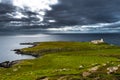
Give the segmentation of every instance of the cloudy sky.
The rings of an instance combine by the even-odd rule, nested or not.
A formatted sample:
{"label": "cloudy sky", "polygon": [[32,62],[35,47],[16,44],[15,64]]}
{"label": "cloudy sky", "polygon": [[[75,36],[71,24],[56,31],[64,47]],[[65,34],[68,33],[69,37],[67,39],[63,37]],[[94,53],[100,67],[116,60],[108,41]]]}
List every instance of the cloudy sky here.
{"label": "cloudy sky", "polygon": [[[30,31],[53,31],[60,32],[60,31],[64,32],[68,31],[73,32],[81,32],[79,33],[86,32],[120,32],[120,0],[1,0],[0,9],[0,30],[3,31],[25,31],[23,30]],[[8,3],[9,1],[9,5]]]}

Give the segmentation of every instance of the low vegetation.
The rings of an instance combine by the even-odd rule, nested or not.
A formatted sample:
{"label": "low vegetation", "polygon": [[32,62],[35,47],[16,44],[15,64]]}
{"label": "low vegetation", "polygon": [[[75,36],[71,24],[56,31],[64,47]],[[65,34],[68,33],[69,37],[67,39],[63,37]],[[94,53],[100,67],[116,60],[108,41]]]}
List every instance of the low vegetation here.
{"label": "low vegetation", "polygon": [[93,44],[89,42],[41,42],[36,44],[36,46],[28,48],[25,48],[20,50],[22,54],[27,54],[29,55],[34,54],[39,56],[38,58],[29,60],[24,60],[14,65],[10,68],[0,68],[0,80],[120,80],[120,47],[118,46],[111,45],[106,43],[97,44]]}

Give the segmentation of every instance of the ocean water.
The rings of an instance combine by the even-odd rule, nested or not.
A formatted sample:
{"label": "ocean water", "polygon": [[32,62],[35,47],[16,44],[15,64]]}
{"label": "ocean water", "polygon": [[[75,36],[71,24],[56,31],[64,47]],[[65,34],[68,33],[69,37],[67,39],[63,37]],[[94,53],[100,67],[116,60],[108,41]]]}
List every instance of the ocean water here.
{"label": "ocean water", "polygon": [[30,42],[57,41],[90,41],[96,39],[100,39],[102,38],[107,42],[111,44],[120,45],[120,0],[33,0],[0,0],[0,62],[7,61],[26,59],[30,59],[34,58],[34,57],[26,55],[19,55],[12,51],[13,49],[17,49],[21,48],[28,47],[28,45],[20,45],[20,43]]}
{"label": "ocean water", "polygon": [[38,42],[53,41],[90,41],[92,40],[99,39],[103,38],[105,41],[106,42],[111,44],[120,45],[120,34],[118,33],[107,33],[101,34],[103,33],[99,34],[101,33],[97,34],[98,33],[94,34],[36,34],[32,35],[34,34],[30,35],[31,34],[27,35],[0,35],[0,62],[9,61],[17,60],[26,59],[34,59],[34,57],[26,55],[15,54],[15,52],[11,50],[16,49],[18,49],[26,47],[28,47],[28,45],[20,45],[20,43],[31,42]]}

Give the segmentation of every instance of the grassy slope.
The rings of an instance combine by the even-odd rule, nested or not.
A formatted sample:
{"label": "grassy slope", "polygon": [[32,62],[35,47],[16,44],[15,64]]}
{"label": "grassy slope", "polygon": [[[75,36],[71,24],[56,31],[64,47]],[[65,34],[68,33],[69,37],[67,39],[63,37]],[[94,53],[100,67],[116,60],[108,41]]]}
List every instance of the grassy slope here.
{"label": "grassy slope", "polygon": [[[41,42],[43,43],[38,43],[38,45],[34,47],[30,48],[25,48],[21,50],[26,54],[30,54],[30,53],[42,55],[43,56],[33,60],[28,60],[22,61],[11,68],[7,69],[0,69],[0,76],[1,80],[35,80],[42,77],[46,76],[50,78],[51,80],[55,79],[55,80],[59,78],[61,80],[63,80],[60,78],[65,78],[65,80],[72,80],[82,79],[84,78],[90,80],[90,79],[93,80],[93,78],[98,77],[105,80],[109,79],[110,80],[116,79],[116,77],[114,74],[110,75],[107,75],[106,72],[106,68],[112,66],[116,66],[120,64],[119,60],[120,56],[120,47],[106,44],[100,44],[96,45],[88,42]],[[92,67],[97,66],[95,65],[99,65],[100,67],[100,69],[89,76],[87,77],[82,77],[82,73]],[[120,72],[119,70],[115,73],[117,74],[117,78],[120,77]],[[101,65],[106,64],[105,68]],[[90,76],[93,75],[95,76]],[[83,67],[80,67],[81,66]]]}

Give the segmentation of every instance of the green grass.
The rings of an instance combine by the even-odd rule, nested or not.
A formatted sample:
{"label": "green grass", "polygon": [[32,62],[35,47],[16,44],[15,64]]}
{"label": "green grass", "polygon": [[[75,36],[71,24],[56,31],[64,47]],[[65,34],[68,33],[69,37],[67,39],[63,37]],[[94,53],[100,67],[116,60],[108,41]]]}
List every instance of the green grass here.
{"label": "green grass", "polygon": [[[102,64],[106,63],[110,63],[106,65],[114,66],[113,65],[115,66],[120,64],[119,60],[120,58],[120,47],[118,46],[110,45],[105,43],[96,45],[89,42],[41,42],[43,43],[38,43],[38,45],[34,47],[30,48],[25,48],[21,50],[24,54],[29,54],[31,53],[41,55],[42,53],[42,56],[38,58],[31,60],[24,60],[15,65],[8,69],[1,68],[0,71],[0,80],[35,80],[42,77],[46,76],[51,80],[56,80],[61,77],[65,77],[65,80],[70,80],[71,78],[74,80],[80,79],[93,80],[93,78],[101,75],[100,70],[93,75],[95,76],[91,78],[91,76],[86,78],[82,77],[82,73],[92,67],[99,65],[101,66],[101,68],[100,68],[102,72],[106,72],[106,68],[109,66],[105,67],[103,67],[102,68]],[[101,78],[101,80],[104,78],[108,79],[112,77],[111,76],[104,73]],[[120,75],[120,73],[118,70],[116,74]],[[112,76],[114,80],[116,78],[113,74]],[[81,66],[83,66],[83,68],[78,68]],[[114,62],[114,64],[111,63]]]}

